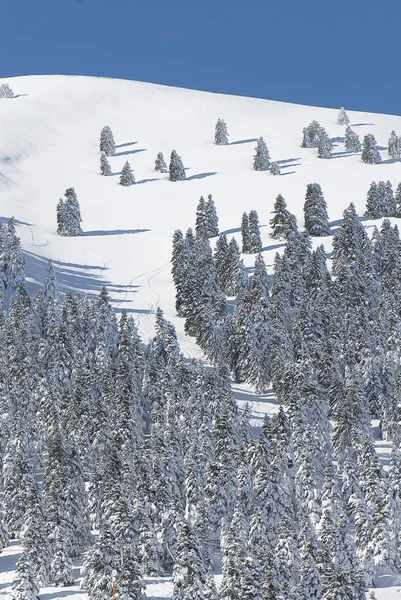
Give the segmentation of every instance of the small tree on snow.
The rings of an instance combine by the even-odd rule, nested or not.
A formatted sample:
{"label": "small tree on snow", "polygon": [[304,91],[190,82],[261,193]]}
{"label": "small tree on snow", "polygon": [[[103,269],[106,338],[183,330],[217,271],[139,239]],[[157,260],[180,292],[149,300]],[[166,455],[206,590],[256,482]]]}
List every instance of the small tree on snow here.
{"label": "small tree on snow", "polygon": [[347,126],[345,134],[345,147],[348,152],[360,152],[361,150],[361,143],[358,135],[348,126]]}
{"label": "small tree on snow", "polygon": [[68,188],[65,193],[65,200],[60,199],[57,206],[57,234],[64,236],[79,236],[83,234],[80,224],[82,220],[80,212],[80,208],[76,193],[74,188]]}
{"label": "small tree on snow", "polygon": [[173,150],[170,157],[169,174],[170,181],[174,182],[186,179],[186,175],[184,166],[181,159],[175,150]]}
{"label": "small tree on snow", "polygon": [[320,138],[320,133],[323,129],[317,121],[313,120],[308,126],[303,129],[303,140],[301,146],[304,148],[313,148],[318,147]]}
{"label": "small tree on snow", "polygon": [[228,139],[229,135],[227,131],[227,126],[224,120],[219,118],[216,124],[215,129],[215,144],[218,145],[228,145]]}
{"label": "small tree on snow", "polygon": [[0,98],[14,98],[14,94],[12,90],[7,83],[5,83],[0,85]]}
{"label": "small tree on snow", "polygon": [[319,158],[326,159],[327,159],[331,158],[331,154],[332,144],[327,133],[323,128],[320,132],[319,136],[318,153]]}
{"label": "small tree on snow", "polygon": [[287,234],[290,217],[290,212],[288,211],[284,197],[280,193],[275,200],[274,208],[272,212],[273,216],[269,223],[272,229],[271,237],[274,239],[278,239],[285,238]]}
{"label": "small tree on snow", "polygon": [[401,156],[401,138],[396,135],[394,131],[392,131],[389,139],[388,146],[388,152],[392,159],[399,159]]}
{"label": "small tree on snow", "polygon": [[24,551],[17,563],[12,589],[12,596],[13,600],[37,600],[39,595],[39,589],[33,566],[26,552]]}
{"label": "small tree on snow", "polygon": [[111,128],[108,126],[104,126],[101,132],[100,139],[100,151],[104,153],[107,157],[115,154],[115,143],[113,134]]}
{"label": "small tree on snow", "polygon": [[111,167],[104,153],[101,154],[100,163],[100,170],[102,175],[106,176],[110,176],[112,173]]}
{"label": "small tree on snow", "polygon": [[127,160],[123,167],[121,172],[119,184],[123,186],[130,186],[134,184],[135,184],[135,178],[131,168],[130,164]]}
{"label": "small tree on snow", "polygon": [[241,224],[242,242],[242,252],[245,253],[252,253],[250,236],[249,221],[248,215],[245,211],[242,216]]}
{"label": "small tree on snow", "polygon": [[263,137],[260,137],[257,142],[257,146],[255,150],[255,154],[254,158],[253,169],[259,171],[264,171],[269,169],[270,162],[270,158],[268,149],[264,140]]}
{"label": "small tree on snow", "polygon": [[330,235],[330,229],[328,223],[327,207],[320,185],[316,183],[312,183],[307,185],[306,197],[304,207],[304,216],[305,228],[311,236],[325,236]]}
{"label": "small tree on snow", "polygon": [[340,125],[349,125],[350,120],[344,108],[342,106],[341,108],[338,116],[337,123]]}
{"label": "small tree on snow", "polygon": [[369,134],[364,137],[362,155],[362,162],[369,164],[378,164],[382,162],[381,156],[376,146],[376,140],[373,134]]}
{"label": "small tree on snow", "polygon": [[167,166],[165,162],[164,157],[162,152],[158,152],[155,162],[155,171],[158,172],[163,173],[167,173],[168,171]]}
{"label": "small tree on snow", "polygon": [[270,173],[273,175],[280,175],[281,173],[281,171],[280,166],[278,162],[272,162],[270,165]]}

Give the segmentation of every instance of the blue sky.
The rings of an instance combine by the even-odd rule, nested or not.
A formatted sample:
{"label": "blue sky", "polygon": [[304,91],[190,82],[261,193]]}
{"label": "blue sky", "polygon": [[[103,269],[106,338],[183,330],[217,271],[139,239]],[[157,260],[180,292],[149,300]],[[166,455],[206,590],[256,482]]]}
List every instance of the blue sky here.
{"label": "blue sky", "polygon": [[81,74],[142,80],[218,92],[267,98],[308,104],[396,114],[401,114],[400,42],[401,0],[240,0],[0,0],[0,77],[28,74]]}

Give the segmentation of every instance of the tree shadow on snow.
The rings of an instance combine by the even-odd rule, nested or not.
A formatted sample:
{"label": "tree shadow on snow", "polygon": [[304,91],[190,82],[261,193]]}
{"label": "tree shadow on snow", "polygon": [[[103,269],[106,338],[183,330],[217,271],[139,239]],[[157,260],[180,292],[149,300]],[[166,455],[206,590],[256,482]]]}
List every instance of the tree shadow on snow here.
{"label": "tree shadow on snow", "polygon": [[217,174],[217,172],[208,172],[204,173],[196,174],[186,178],[186,182],[187,181],[198,179],[202,179],[208,177],[213,176]]}
{"label": "tree shadow on snow", "polygon": [[285,176],[289,175],[294,174],[297,172],[293,170],[294,171],[289,171],[284,173],[280,173],[279,177]]}
{"label": "tree shadow on snow", "polygon": [[128,151],[119,152],[114,154],[113,156],[115,157],[131,155],[145,151],[147,151],[147,150],[142,148],[140,149],[139,149]]}
{"label": "tree shadow on snow", "polygon": [[233,228],[225,230],[220,232],[220,235],[224,235],[223,234],[227,235],[235,233],[241,232],[241,227],[236,227],[238,228]]}
{"label": "tree shadow on snow", "polygon": [[247,139],[239,140],[232,142],[231,141],[228,145],[232,146],[233,145],[237,145],[249,143],[256,142],[258,141],[258,138],[251,138]]}
{"label": "tree shadow on snow", "polygon": [[[16,226],[17,225],[32,226],[32,224],[22,221],[19,220],[14,218],[14,222]],[[4,224],[7,224],[11,217],[1,217],[0,215],[0,222]]]}
{"label": "tree shadow on snow", "polygon": [[137,144],[139,142],[135,141],[133,142],[129,142],[116,145],[115,144],[115,148],[121,148]]}
{"label": "tree shadow on snow", "polygon": [[84,237],[107,236],[121,235],[128,234],[134,234],[151,231],[148,229],[133,229],[131,230],[100,230],[88,231],[84,232],[83,238]]}
{"label": "tree shadow on snow", "polygon": [[152,178],[148,179],[145,179],[136,181],[135,185],[138,185],[148,183],[155,181],[160,181],[160,179],[156,178]]}
{"label": "tree shadow on snow", "polygon": [[375,124],[373,123],[355,123],[350,124],[351,129],[352,127],[365,126],[375,126]]}
{"label": "tree shadow on snow", "polygon": [[344,143],[345,139],[344,137],[333,137],[335,138],[330,138],[330,142],[334,143],[337,142]]}
{"label": "tree shadow on snow", "polygon": [[[294,161],[301,160],[301,157],[293,157],[295,158],[283,159],[276,161],[277,163],[281,165],[285,165],[285,163],[293,163]],[[290,164],[289,166],[291,166]]]}
{"label": "tree shadow on snow", "polygon": [[401,160],[399,159],[389,158],[391,159],[382,160],[382,163],[380,164],[386,164],[401,163]]}

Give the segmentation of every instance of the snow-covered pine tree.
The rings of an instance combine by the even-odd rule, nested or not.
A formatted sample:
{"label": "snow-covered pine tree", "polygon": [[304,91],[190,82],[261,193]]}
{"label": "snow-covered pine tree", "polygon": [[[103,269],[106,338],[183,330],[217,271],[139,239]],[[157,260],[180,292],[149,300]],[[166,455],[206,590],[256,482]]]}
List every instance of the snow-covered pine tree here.
{"label": "snow-covered pine tree", "polygon": [[361,144],[359,137],[349,126],[346,127],[345,136],[345,147],[348,152],[360,152],[362,147]]}
{"label": "snow-covered pine tree", "polygon": [[65,193],[65,200],[60,200],[57,206],[57,220],[58,224],[57,233],[63,236],[79,236],[83,234],[80,224],[82,220],[80,211],[80,207],[75,190],[74,188],[68,188]]}
{"label": "snow-covered pine tree", "polygon": [[135,184],[135,178],[130,165],[129,161],[126,161],[123,167],[121,172],[119,184],[123,186],[130,186],[134,184]]}
{"label": "snow-covered pine tree", "polygon": [[391,182],[388,180],[384,183],[383,198],[383,206],[384,210],[383,212],[383,216],[388,217],[396,217],[396,202]]}
{"label": "snow-covered pine tree", "polygon": [[34,566],[32,563],[30,558],[25,551],[23,551],[20,558],[17,563],[12,588],[12,596],[13,600],[38,600],[39,594],[39,586],[35,575]]}
{"label": "snow-covered pine tree", "polygon": [[118,569],[121,558],[119,550],[116,544],[114,535],[107,523],[103,522],[101,525],[99,535],[93,546],[86,552],[82,569],[82,573],[84,576],[81,587],[87,591],[89,600],[110,600],[111,594],[112,571]]}
{"label": "snow-covered pine tree", "polygon": [[270,158],[268,149],[263,137],[260,137],[257,142],[257,147],[256,145],[253,165],[253,169],[257,171],[265,171],[269,169],[270,163]]}
{"label": "snow-covered pine tree", "polygon": [[401,155],[401,137],[398,137],[395,133],[395,131],[392,131],[388,143],[388,152],[392,159],[396,160],[400,159]]}
{"label": "snow-covered pine tree", "polygon": [[107,176],[113,175],[112,174],[112,172],[111,167],[104,152],[101,153],[100,162],[100,171],[102,175]]}
{"label": "snow-covered pine tree", "polygon": [[362,153],[361,159],[363,163],[370,164],[378,164],[382,162],[381,156],[376,146],[377,144],[376,140],[373,134],[369,134],[364,136]]}
{"label": "snow-covered pine tree", "polygon": [[203,600],[206,581],[206,569],[200,553],[199,543],[189,523],[185,520],[181,526],[178,538],[173,573],[173,600]]}
{"label": "snow-covered pine tree", "polygon": [[270,165],[270,173],[273,175],[279,175],[281,174],[281,170],[280,166],[278,162],[271,162]]}
{"label": "snow-covered pine tree", "polygon": [[0,98],[14,98],[14,94],[12,90],[7,83],[4,83],[0,85]]}
{"label": "snow-covered pine tree", "polygon": [[369,218],[375,219],[379,218],[383,216],[383,209],[382,200],[379,195],[377,183],[374,180],[371,184],[367,194],[366,207],[365,216]]}
{"label": "snow-covered pine tree", "polygon": [[313,120],[307,127],[303,129],[303,140],[301,146],[304,148],[317,148],[319,144],[320,134],[323,128],[320,125],[316,120]]}
{"label": "snow-covered pine tree", "polygon": [[102,130],[100,136],[100,151],[107,156],[111,156],[115,154],[115,143],[113,134],[111,129],[109,126],[105,126]]}
{"label": "snow-covered pine tree", "polygon": [[206,216],[205,211],[206,203],[203,196],[201,196],[198,203],[196,211],[195,230],[197,236],[207,237],[206,226]]}
{"label": "snow-covered pine tree", "polygon": [[207,236],[209,238],[219,236],[218,218],[213,198],[211,194],[209,194],[205,206],[205,220]]}
{"label": "snow-covered pine tree", "polygon": [[185,170],[181,157],[179,157],[176,151],[172,150],[170,158],[169,172],[169,176],[170,180],[174,182],[184,180],[186,179],[186,175]]}
{"label": "snow-covered pine tree", "polygon": [[138,559],[132,546],[124,547],[124,550],[121,563],[118,569],[115,584],[115,596],[116,600],[146,600],[145,585],[141,580],[141,574]]}
{"label": "snow-covered pine tree", "polygon": [[242,253],[251,253],[252,251],[250,235],[249,220],[248,214],[245,211],[242,216],[241,224],[242,246]]}
{"label": "snow-covered pine tree", "polygon": [[259,253],[262,249],[262,243],[260,234],[259,221],[258,215],[256,210],[251,210],[248,217],[249,223],[250,248],[250,252],[255,253]]}
{"label": "snow-covered pine tree", "polygon": [[155,162],[155,171],[158,172],[163,173],[167,173],[168,169],[162,152],[158,152]]}
{"label": "snow-covered pine tree", "polygon": [[312,183],[307,185],[306,197],[304,207],[304,216],[305,228],[311,236],[325,236],[330,235],[330,230],[328,222],[327,206],[321,189],[320,185],[316,183]]}
{"label": "snow-covered pine tree", "polygon": [[348,126],[350,121],[348,116],[344,108],[342,106],[338,115],[337,122],[337,124],[341,125],[345,125]]}
{"label": "snow-covered pine tree", "polygon": [[217,121],[215,128],[215,144],[220,145],[228,145],[228,139],[229,135],[227,130],[227,126],[224,120],[219,118]]}
{"label": "snow-covered pine tree", "polygon": [[396,190],[395,195],[396,208],[396,212],[395,216],[399,218],[401,218],[401,183],[399,183]]}
{"label": "snow-covered pine tree", "polygon": [[274,239],[281,239],[286,237],[288,226],[290,212],[287,210],[287,206],[284,198],[280,193],[276,199],[274,204],[274,208],[272,212],[273,218],[269,222],[272,229],[271,237]]}
{"label": "snow-covered pine tree", "polygon": [[322,128],[319,134],[318,153],[318,157],[323,159],[327,159],[331,158],[331,154],[332,144],[326,131]]}
{"label": "snow-covered pine tree", "polygon": [[37,581],[41,588],[48,585],[51,579],[50,574],[51,550],[46,529],[46,518],[41,497],[37,483],[33,482],[32,486],[27,499],[27,503],[21,535],[24,552],[33,569]]}

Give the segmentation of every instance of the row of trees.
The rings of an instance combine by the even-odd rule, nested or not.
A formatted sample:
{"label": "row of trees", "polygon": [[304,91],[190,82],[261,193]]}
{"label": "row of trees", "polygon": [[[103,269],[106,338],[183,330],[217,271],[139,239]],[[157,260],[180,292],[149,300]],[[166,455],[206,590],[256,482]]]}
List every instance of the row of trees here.
{"label": "row of trees", "polygon": [[374,219],[385,217],[401,217],[401,182],[398,186],[395,194],[394,194],[391,182],[380,181],[377,183],[373,181],[371,184],[367,194],[365,216]]}

